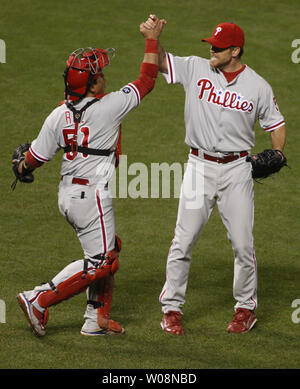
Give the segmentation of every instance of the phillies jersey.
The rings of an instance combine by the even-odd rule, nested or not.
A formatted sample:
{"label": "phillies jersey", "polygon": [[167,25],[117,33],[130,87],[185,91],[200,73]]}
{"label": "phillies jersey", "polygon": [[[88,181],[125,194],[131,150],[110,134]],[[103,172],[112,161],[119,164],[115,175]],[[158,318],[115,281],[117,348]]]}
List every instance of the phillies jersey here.
{"label": "phillies jersey", "polygon": [[[42,163],[50,161],[53,156],[61,149],[71,144],[74,136],[76,136],[78,145],[95,149],[104,149],[115,150],[117,144],[122,118],[140,103],[141,97],[139,90],[134,84],[130,83],[117,92],[113,92],[105,95],[89,107],[84,111],[76,134],[74,121],[72,111],[68,109],[67,105],[63,104],[52,111],[52,113],[47,117],[37,138],[33,141],[29,152],[36,160]],[[108,182],[111,178],[114,171],[116,159],[116,153],[112,152],[109,156],[89,155],[79,152],[71,152],[63,153],[62,159],[61,176],[68,175],[87,178],[95,178],[99,181]],[[88,102],[94,99],[93,97],[86,97],[74,107],[79,110]]]}
{"label": "phillies jersey", "polygon": [[254,126],[257,119],[264,131],[268,132],[276,129],[284,125],[284,119],[280,112],[271,87],[266,81],[253,70],[247,66],[234,80],[228,82],[222,71],[211,67],[209,60],[195,56],[185,57],[180,57],[167,53],[168,74],[163,74],[169,84],[182,84],[186,93],[185,108],[186,144],[191,147],[212,152],[232,152],[249,151],[254,146],[255,140]]}

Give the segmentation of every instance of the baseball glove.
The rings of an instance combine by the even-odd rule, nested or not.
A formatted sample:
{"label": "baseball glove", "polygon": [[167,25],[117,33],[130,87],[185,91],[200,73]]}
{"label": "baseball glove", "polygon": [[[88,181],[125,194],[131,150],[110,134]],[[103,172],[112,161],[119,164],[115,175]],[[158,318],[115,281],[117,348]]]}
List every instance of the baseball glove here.
{"label": "baseball glove", "polygon": [[31,183],[34,181],[34,177],[32,173],[32,171],[30,171],[23,166],[22,171],[20,174],[18,170],[20,163],[25,159],[25,155],[26,153],[29,149],[31,145],[30,143],[26,143],[18,146],[15,150],[12,156],[12,167],[14,174],[16,178],[14,182],[12,184],[10,189],[14,190],[18,181],[26,183]]}
{"label": "baseball glove", "polygon": [[247,162],[251,162],[252,166],[252,176],[254,179],[261,178],[266,178],[272,174],[279,172],[282,167],[287,166],[287,160],[285,156],[282,151],[279,150],[267,149],[262,152],[252,156],[248,156],[246,159]]}

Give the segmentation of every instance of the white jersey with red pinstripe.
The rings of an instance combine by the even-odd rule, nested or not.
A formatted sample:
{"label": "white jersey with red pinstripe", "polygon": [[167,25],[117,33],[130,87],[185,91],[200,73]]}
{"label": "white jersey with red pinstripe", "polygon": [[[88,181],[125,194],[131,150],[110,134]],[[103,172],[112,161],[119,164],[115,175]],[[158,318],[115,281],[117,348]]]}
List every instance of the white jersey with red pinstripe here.
{"label": "white jersey with red pinstripe", "polygon": [[[77,133],[77,141],[78,145],[96,149],[106,149],[115,150],[117,144],[121,122],[125,115],[129,113],[132,109],[139,105],[141,98],[139,90],[133,83],[129,83],[119,91],[106,94],[84,112]],[[75,135],[75,126],[72,113],[64,103],[62,105],[53,110],[51,114],[47,117],[39,134],[36,140],[33,141],[29,152],[36,160],[43,163],[49,161],[58,151],[71,143]],[[62,176],[68,175],[87,178],[97,178],[101,181],[108,182],[114,173],[116,154],[111,152],[110,156],[86,155],[87,154],[67,152],[63,154],[61,172]],[[94,99],[91,97],[85,97],[75,108],[80,109],[89,101]]]}
{"label": "white jersey with red pinstripe", "polygon": [[259,120],[260,125],[266,133],[284,125],[284,119],[280,112],[271,87],[266,81],[248,66],[233,80],[229,83],[221,70],[210,67],[209,60],[195,56],[187,57],[180,57],[167,53],[168,73],[164,75],[168,83],[172,84],[179,83],[183,85],[186,93],[185,112],[186,136],[185,140],[188,146],[212,152],[231,152],[249,150],[254,146],[255,137],[254,130],[255,121]]}

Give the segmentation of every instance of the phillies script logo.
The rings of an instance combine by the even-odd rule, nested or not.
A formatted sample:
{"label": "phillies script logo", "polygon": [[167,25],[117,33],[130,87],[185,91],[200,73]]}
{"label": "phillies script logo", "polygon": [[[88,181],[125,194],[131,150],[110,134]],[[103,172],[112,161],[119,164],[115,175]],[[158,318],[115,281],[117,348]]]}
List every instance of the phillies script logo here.
{"label": "phillies script logo", "polygon": [[217,90],[213,84],[209,79],[204,78],[199,80],[197,84],[200,88],[200,92],[199,96],[199,100],[206,99],[208,103],[216,104],[228,109],[233,110],[241,111],[251,113],[254,107],[252,102],[242,98],[239,94],[233,91],[225,90],[226,91]]}

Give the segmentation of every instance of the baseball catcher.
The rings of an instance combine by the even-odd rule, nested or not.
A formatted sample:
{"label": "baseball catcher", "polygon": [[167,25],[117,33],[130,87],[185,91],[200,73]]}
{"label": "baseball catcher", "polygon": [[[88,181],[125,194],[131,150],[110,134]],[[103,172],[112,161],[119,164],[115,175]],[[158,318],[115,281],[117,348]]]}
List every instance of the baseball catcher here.
{"label": "baseball catcher", "polygon": [[[31,145],[30,143],[26,143],[18,146],[15,150],[12,157],[12,167],[15,177],[16,177],[14,182],[13,182],[11,186],[12,190],[14,190],[18,181],[26,183],[31,183],[34,181],[34,177],[32,171],[32,169],[26,167],[24,163],[22,163],[21,162],[25,160],[25,156],[29,149]],[[22,165],[21,166],[21,171],[19,171],[20,163]]]}
{"label": "baseball catcher", "polygon": [[68,57],[63,75],[65,83],[65,100],[48,115],[37,137],[26,148],[21,145],[13,157],[13,168],[16,179],[13,188],[18,181],[29,183],[33,181],[32,171],[50,161],[59,151],[63,150],[59,184],[58,201],[59,211],[75,231],[83,250],[84,258],[75,260],[67,265],[49,281],[17,294],[17,300],[35,334],[44,337],[49,314],[49,308],[85,291],[87,298],[84,316],[85,321],[79,334],[86,336],[119,335],[125,332],[121,324],[111,319],[110,315],[114,286],[114,276],[119,267],[118,259],[121,249],[121,241],[117,235],[112,197],[109,188],[120,152],[120,132],[123,118],[139,105],[144,97],[149,94],[154,87],[158,72],[158,39],[165,24],[162,20],[153,30],[147,30],[141,24],[140,31],[145,39],[145,51],[138,78],[114,92],[106,93],[106,80],[103,69],[110,64],[112,50],[92,47],[80,48],[72,52]]}
{"label": "baseball catcher", "polygon": [[281,150],[266,149],[262,152],[246,158],[246,161],[252,163],[252,177],[255,179],[262,178],[266,178],[271,175],[280,171],[282,167],[287,166],[287,159]]}

